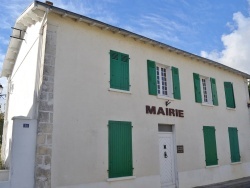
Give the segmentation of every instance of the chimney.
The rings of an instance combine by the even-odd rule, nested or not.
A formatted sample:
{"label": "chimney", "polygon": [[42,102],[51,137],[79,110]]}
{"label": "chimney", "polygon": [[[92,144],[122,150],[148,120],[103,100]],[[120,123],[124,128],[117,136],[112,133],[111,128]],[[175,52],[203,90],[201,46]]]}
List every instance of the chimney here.
{"label": "chimney", "polygon": [[53,2],[47,1],[45,1],[45,3],[51,6],[53,6]]}

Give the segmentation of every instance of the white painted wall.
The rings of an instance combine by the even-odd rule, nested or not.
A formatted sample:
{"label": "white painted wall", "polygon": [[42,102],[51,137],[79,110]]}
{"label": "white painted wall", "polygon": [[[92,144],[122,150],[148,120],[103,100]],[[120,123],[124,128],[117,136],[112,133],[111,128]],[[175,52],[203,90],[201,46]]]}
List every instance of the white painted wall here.
{"label": "white painted wall", "polygon": [[38,56],[39,31],[42,23],[38,22],[36,24],[31,26],[27,28],[25,37],[23,38],[25,39],[22,43],[13,71],[12,75],[10,77],[11,85],[9,97],[8,115],[7,120],[9,121],[5,124],[7,131],[7,133],[4,141],[5,149],[3,156],[7,166],[9,166],[9,157],[10,147],[12,140],[12,117],[17,116],[23,116],[31,118],[34,118],[35,114],[34,99],[35,101],[35,84],[36,72]]}
{"label": "white painted wall", "polygon": [[[52,187],[110,187],[115,188],[132,186],[131,182],[138,182],[141,186],[134,183],[133,187],[141,187],[147,188],[160,187],[159,180],[158,123],[175,124],[176,140],[176,145],[184,145],[184,154],[177,154],[177,165],[180,187],[184,187],[205,184],[211,179],[210,183],[243,177],[250,175],[248,167],[250,161],[249,138],[250,127],[249,112],[247,105],[246,85],[243,78],[229,72],[165,50],[116,34],[54,15],[49,15],[49,24],[58,26],[54,94],[54,115],[52,161]],[[135,180],[130,180],[108,183],[106,181],[108,174],[108,129],[107,124],[109,120],[131,121],[133,126],[133,159]],[[165,107],[165,100],[148,95],[147,68],[147,59],[154,60],[159,63],[179,68],[181,93],[181,100],[173,100],[169,107],[184,110],[184,118],[150,115],[145,114],[145,105],[153,105],[159,107]],[[113,50],[129,54],[130,58],[130,74],[131,94],[109,91],[110,62],[109,55],[109,50]],[[215,107],[205,106],[195,102],[193,79],[193,72],[216,79],[219,105]],[[216,126],[216,134],[217,150],[219,161],[219,166],[212,169],[205,168],[205,156],[202,126]],[[242,163],[231,165],[228,131],[231,126],[239,128],[239,141]],[[224,81],[233,81],[236,104],[236,110],[230,110],[226,108],[224,88]],[[152,178],[149,183],[144,180],[148,177]],[[218,175],[217,177],[211,176],[211,171]]]}

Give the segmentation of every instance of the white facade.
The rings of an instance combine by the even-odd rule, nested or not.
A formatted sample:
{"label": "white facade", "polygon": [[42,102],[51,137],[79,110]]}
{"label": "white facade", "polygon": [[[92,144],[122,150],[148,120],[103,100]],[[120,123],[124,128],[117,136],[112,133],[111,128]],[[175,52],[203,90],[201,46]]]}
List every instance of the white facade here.
{"label": "white facade", "polygon": [[[248,148],[250,144],[249,134],[250,130],[250,118],[247,103],[249,99],[246,80],[250,76],[235,70],[189,54],[166,46],[157,46],[155,42],[143,42],[129,33],[111,31],[110,26],[92,20],[80,21],[80,15],[68,13],[63,18],[64,10],[53,8],[46,18],[43,42],[39,43],[35,41],[41,28],[41,21],[27,28],[27,44],[23,42],[14,67],[9,77],[14,88],[9,95],[7,140],[11,140],[11,126],[10,119],[14,116],[20,115],[37,119],[41,123],[41,116],[37,117],[37,108],[36,103],[40,96],[36,94],[45,87],[43,81],[47,82],[48,78],[53,79],[53,88],[48,92],[54,97],[46,104],[51,105],[49,111],[49,123],[43,126],[53,125],[52,134],[46,133],[44,139],[38,131],[37,145],[45,139],[45,146],[51,150],[36,158],[37,167],[40,168],[38,160],[52,159],[48,163],[44,164],[51,173],[39,174],[49,182],[46,187],[123,188],[131,187],[144,188],[161,187],[161,183],[165,181],[160,175],[164,172],[162,154],[169,160],[170,154],[172,161],[165,162],[171,165],[172,173],[165,172],[169,179],[173,178],[174,182],[165,187],[181,187],[185,188],[230,180],[250,176],[250,152]],[[132,123],[132,146],[133,176],[108,179],[109,161],[108,124],[110,120],[119,121],[127,121]],[[152,60],[163,66],[178,67],[179,73],[181,99],[177,100],[172,97],[165,98],[148,94],[148,84],[147,60]],[[110,87],[110,49],[129,55],[129,69],[130,91],[118,91]],[[197,73],[202,76],[216,79],[218,107],[211,104],[195,103],[193,73]],[[203,131],[203,126],[215,126],[218,165],[206,167]],[[239,147],[241,159],[238,163],[231,163],[228,127],[236,127],[238,131]],[[183,110],[184,117],[176,117],[159,114],[146,114],[146,105],[151,106]],[[224,82],[233,82],[236,109],[227,108],[225,96]],[[171,151],[161,150],[159,139],[162,135],[171,138],[171,142],[163,142],[162,146],[172,144]],[[45,63],[52,54],[55,67],[51,70],[43,69],[43,58]],[[158,131],[158,124],[172,125],[172,132],[164,133]],[[184,146],[184,153],[177,153],[177,145]],[[39,2],[38,8],[44,11],[47,5]],[[41,76],[47,72],[52,74],[42,81]],[[165,103],[168,99],[171,103],[166,107]],[[42,58],[37,54],[42,49]],[[39,188],[37,181],[42,180],[36,177],[36,184]],[[8,153],[8,143],[4,153]],[[43,114],[48,112],[40,109]],[[37,147],[38,154],[41,148]],[[45,39],[47,44],[44,49]],[[30,48],[31,53],[26,53]],[[39,70],[44,70],[42,75]],[[49,135],[52,140],[48,141]],[[27,47],[35,43],[32,47]],[[29,54],[24,59],[25,54]]]}

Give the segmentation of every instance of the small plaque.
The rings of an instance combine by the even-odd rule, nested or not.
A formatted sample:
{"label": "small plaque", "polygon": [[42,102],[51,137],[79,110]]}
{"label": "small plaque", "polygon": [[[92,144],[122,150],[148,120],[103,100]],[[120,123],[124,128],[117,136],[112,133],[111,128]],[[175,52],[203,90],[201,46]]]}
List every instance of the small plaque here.
{"label": "small plaque", "polygon": [[23,124],[23,128],[29,128],[29,124]]}
{"label": "small plaque", "polygon": [[177,153],[184,153],[184,146],[182,145],[177,145]]}

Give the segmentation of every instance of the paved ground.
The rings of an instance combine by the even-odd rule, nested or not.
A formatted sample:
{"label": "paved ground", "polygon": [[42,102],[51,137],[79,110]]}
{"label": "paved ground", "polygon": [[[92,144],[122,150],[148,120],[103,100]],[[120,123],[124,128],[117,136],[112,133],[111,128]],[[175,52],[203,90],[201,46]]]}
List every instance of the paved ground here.
{"label": "paved ground", "polygon": [[236,179],[238,180],[233,180],[229,181],[216,184],[214,184],[203,186],[199,186],[195,188],[250,188],[250,177],[245,177],[247,178]]}

